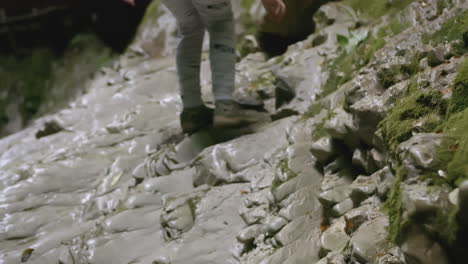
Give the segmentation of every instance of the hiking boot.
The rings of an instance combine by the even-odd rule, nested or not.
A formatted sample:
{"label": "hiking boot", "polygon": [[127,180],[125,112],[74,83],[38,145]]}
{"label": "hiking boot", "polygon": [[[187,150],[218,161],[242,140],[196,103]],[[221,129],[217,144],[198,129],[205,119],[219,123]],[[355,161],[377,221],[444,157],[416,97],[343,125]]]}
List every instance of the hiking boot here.
{"label": "hiking boot", "polygon": [[250,109],[247,109],[238,103],[234,101],[228,100],[223,100],[216,102],[215,106],[214,115],[213,126],[218,128],[223,127],[238,127],[246,125],[260,121],[261,117],[258,115],[262,114],[258,111]]}
{"label": "hiking boot", "polygon": [[202,128],[207,126],[211,126],[213,122],[213,109],[207,107],[203,105],[195,107],[189,108],[184,108],[180,116],[180,121],[183,133],[193,134]]}

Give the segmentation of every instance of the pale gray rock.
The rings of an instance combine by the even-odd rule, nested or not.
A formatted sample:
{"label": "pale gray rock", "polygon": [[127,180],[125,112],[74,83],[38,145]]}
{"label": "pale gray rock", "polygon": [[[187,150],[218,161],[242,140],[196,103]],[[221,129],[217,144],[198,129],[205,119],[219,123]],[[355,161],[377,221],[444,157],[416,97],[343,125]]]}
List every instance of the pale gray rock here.
{"label": "pale gray rock", "polygon": [[178,207],[171,210],[164,210],[161,214],[161,224],[165,232],[164,232],[166,240],[171,240],[180,237],[181,233],[188,231],[193,225],[195,220],[194,211],[190,203],[186,203]]}
{"label": "pale gray rock", "polygon": [[137,193],[127,196],[129,197],[125,200],[124,207],[130,209],[138,208],[146,206],[151,206],[151,205],[155,206],[162,207],[163,204],[161,195],[148,193]]}
{"label": "pale gray rock", "polygon": [[362,170],[367,172],[368,170],[369,164],[368,166],[369,161],[368,152],[365,150],[359,149],[359,148],[355,150],[352,156],[352,165]]}
{"label": "pale gray rock", "polygon": [[239,242],[245,243],[249,243],[253,241],[261,232],[260,233],[261,225],[258,224],[256,225],[249,226],[240,231],[236,237],[237,238]]}
{"label": "pale gray rock", "polygon": [[350,194],[350,190],[348,187],[352,182],[352,180],[346,176],[342,176],[339,174],[332,174],[328,175],[325,175],[320,191],[318,198],[322,205],[327,208],[332,207],[336,204],[341,202],[348,198]]}
{"label": "pale gray rock", "polygon": [[193,190],[193,177],[196,172],[194,169],[190,168],[185,170],[180,171],[176,171],[167,176],[163,176],[154,178],[146,179],[142,184],[143,188],[146,192],[153,193],[157,193],[162,195],[173,192],[180,192],[185,193]]}
{"label": "pale gray rock", "polygon": [[281,231],[275,235],[275,239],[280,245],[284,246],[291,243],[291,242],[295,241],[305,234],[303,233],[309,232],[312,226],[318,226],[320,223],[320,219],[316,218],[311,213],[306,215],[302,216],[291,221],[291,222],[281,229]]}
{"label": "pale gray rock", "polygon": [[344,140],[350,147],[354,147],[358,144],[357,137],[353,134],[356,130],[353,121],[353,116],[345,111],[345,110],[341,108],[333,109],[333,113],[331,118],[325,122],[324,127],[327,132],[334,138]]}
{"label": "pale gray rock", "polygon": [[[318,51],[315,49],[304,49],[301,53],[294,49],[292,44],[290,48],[284,57],[281,67],[276,68],[273,72],[277,80],[280,85],[276,85],[282,88],[280,91],[288,91],[289,97],[286,97],[285,100],[277,102],[277,108],[283,104],[283,106],[277,110],[288,109],[300,113],[306,112],[310,104],[317,96],[321,91],[321,85],[323,78],[322,70],[321,66],[324,61],[324,57],[320,56]],[[295,47],[303,45],[305,43],[297,43]]]}
{"label": "pale gray rock", "polygon": [[389,223],[386,216],[382,216],[365,223],[356,231],[351,239],[352,252],[352,256],[359,262],[372,263],[377,261],[378,255],[379,252],[383,252],[387,247],[388,227]]}
{"label": "pale gray rock", "polygon": [[161,212],[158,207],[147,207],[131,210],[127,210],[117,214],[107,219],[103,224],[103,229],[108,232],[113,233],[133,231],[134,230],[150,228],[156,225],[159,225],[159,217]]}
{"label": "pale gray rock", "polygon": [[322,205],[327,208],[330,207],[334,206],[334,205],[343,201],[347,198],[348,198],[350,193],[348,188],[345,186],[339,186],[337,187],[336,187],[331,190],[325,191],[320,193],[318,198]]}
{"label": "pale gray rock", "polygon": [[240,211],[240,215],[247,225],[251,225],[259,223],[268,216],[268,206],[266,205],[262,205],[257,207],[251,208],[242,208],[238,211]]}
{"label": "pale gray rock", "polygon": [[377,263],[380,264],[405,264],[407,263],[405,259],[404,253],[402,251],[399,247],[395,247],[387,251],[386,254],[380,257],[379,258]]}
{"label": "pale gray rock", "polygon": [[441,246],[436,242],[426,235],[423,231],[418,228],[414,228],[407,236],[407,238],[401,246],[402,251],[404,252],[406,259],[409,264],[443,264],[450,263],[445,252]]}
{"label": "pale gray rock", "polygon": [[[197,186],[204,184],[215,185],[221,183],[244,182],[252,180],[244,177],[247,175],[237,173],[262,161],[265,156],[278,150],[284,148],[288,145],[286,134],[286,130],[291,124],[295,118],[287,118],[268,125],[256,133],[244,136],[225,143],[217,145],[204,149],[193,165],[197,170],[194,180],[194,185]],[[271,138],[275,138],[275,144],[271,144]]]}
{"label": "pale gray rock", "polygon": [[262,226],[260,230],[260,231],[268,237],[274,236],[278,231],[286,225],[288,224],[288,220],[282,217],[276,216],[266,219],[266,220]]}
{"label": "pale gray rock", "polygon": [[164,207],[161,213],[161,226],[163,227],[166,240],[171,240],[179,237],[184,232],[188,231],[194,225],[198,206],[199,203],[210,189],[208,186],[200,186],[192,192],[181,194],[171,194],[164,196],[163,200],[164,204]]}
{"label": "pale gray rock", "polygon": [[323,163],[325,163],[331,159],[336,153],[333,147],[332,137],[324,137],[312,143],[310,150],[314,156],[317,160]]}
{"label": "pale gray rock", "polygon": [[318,226],[311,226],[308,231],[303,234],[300,238],[290,243],[276,251],[274,254],[269,257],[265,258],[259,263],[264,264],[304,264],[313,263],[319,260],[320,240],[320,231]]}
{"label": "pale gray rock", "polygon": [[311,172],[319,173],[313,168],[314,158],[310,152],[310,147],[306,144],[297,143],[299,144],[294,144],[289,146],[286,150],[285,154],[286,154],[288,168],[296,174]]}
{"label": "pale gray rock", "polygon": [[461,189],[457,188],[455,189],[451,192],[449,194],[448,198],[451,204],[455,206],[459,206],[459,194],[460,190]]}
{"label": "pale gray rock", "polygon": [[369,153],[369,157],[376,168],[374,169],[378,170],[383,168],[386,166],[387,158],[385,154],[378,151],[377,149],[373,148]]}
{"label": "pale gray rock", "polygon": [[311,185],[300,189],[296,192],[291,195],[280,204],[282,208],[279,212],[278,215],[290,221],[297,218],[310,213],[319,212],[322,210],[322,206],[318,200],[317,201],[318,186]]}
{"label": "pale gray rock", "polygon": [[343,177],[347,177],[348,178],[352,177],[351,168],[352,165],[350,161],[346,158],[342,156],[339,156],[338,158],[324,167],[324,175],[333,174],[339,174]]}
{"label": "pale gray rock", "polygon": [[385,199],[390,191],[395,180],[395,177],[391,171],[389,167],[386,167],[369,176],[372,177],[377,186],[377,190],[379,197]]}
{"label": "pale gray rock", "polygon": [[357,208],[353,209],[352,209],[344,215],[345,218],[347,222],[349,222],[351,227],[351,231],[353,232],[358,229],[361,225],[371,219],[376,217],[375,209],[370,205],[363,205]]}
{"label": "pale gray rock", "polygon": [[261,190],[260,190],[249,193],[247,197],[245,198],[244,203],[245,207],[247,208],[251,208],[256,206],[265,205],[269,204],[268,195],[269,197],[270,191],[266,188]]}
{"label": "pale gray rock", "polygon": [[292,179],[284,183],[283,183],[279,186],[271,191],[275,201],[275,203],[278,203],[282,201],[297,190],[298,186],[299,181],[300,183],[300,178],[296,177]]}
{"label": "pale gray rock", "polygon": [[362,141],[368,145],[372,145],[374,134],[377,129],[377,124],[383,119],[384,115],[384,99],[374,96],[367,96],[350,106],[350,110],[352,114],[354,122],[355,127],[358,129],[357,134]]}
{"label": "pale gray rock", "polygon": [[271,192],[275,199],[275,203],[279,203],[285,199],[291,194],[297,191],[302,188],[312,185],[318,187],[322,178],[319,172],[315,168],[311,167],[306,171],[298,175],[294,178],[282,184],[273,190]]}
{"label": "pale gray rock", "polygon": [[383,157],[374,148],[373,151],[371,151],[357,148],[354,152],[352,158],[352,164],[357,168],[358,168],[363,171],[368,175],[371,174],[377,170],[376,168],[377,166],[375,162],[380,162],[382,165],[383,161],[382,162]]}
{"label": "pale gray rock", "polygon": [[440,160],[436,154],[438,150],[443,142],[445,137],[443,134],[427,133],[422,133],[416,135],[407,141],[402,143],[398,147],[398,156],[405,166],[409,172],[409,176],[415,176],[419,169],[433,169],[438,168],[444,165],[444,161]]}
{"label": "pale gray rock", "polygon": [[401,185],[402,191],[402,206],[405,213],[409,216],[420,213],[429,212],[434,212],[440,209],[444,208],[448,208],[450,204],[448,196],[449,192],[446,188],[442,187],[429,186],[425,184],[420,183],[411,185],[403,184]]}
{"label": "pale gray rock", "polygon": [[344,218],[339,218],[323,233],[320,239],[321,243],[321,255],[325,255],[330,252],[334,252],[343,250],[347,245],[350,240],[349,236],[346,232],[346,222]]}
{"label": "pale gray rock", "polygon": [[342,216],[354,208],[355,204],[351,198],[348,198],[343,201],[337,204],[332,207],[330,212],[334,217],[338,217]]}
{"label": "pale gray rock", "polygon": [[364,200],[376,193],[377,189],[377,186],[373,178],[373,177],[364,176],[360,176],[356,178],[356,180],[349,186],[351,193],[350,192],[350,197],[354,202],[355,204],[359,204]]}
{"label": "pale gray rock", "polygon": [[320,261],[315,263],[316,264],[345,264],[347,263],[345,257],[345,255],[341,252],[329,252],[326,257],[322,258]]}
{"label": "pale gray rock", "polygon": [[300,119],[291,126],[289,128],[287,132],[287,134],[288,140],[291,145],[298,144],[310,145],[311,143],[310,139],[314,129],[316,120],[312,118],[308,119]]}

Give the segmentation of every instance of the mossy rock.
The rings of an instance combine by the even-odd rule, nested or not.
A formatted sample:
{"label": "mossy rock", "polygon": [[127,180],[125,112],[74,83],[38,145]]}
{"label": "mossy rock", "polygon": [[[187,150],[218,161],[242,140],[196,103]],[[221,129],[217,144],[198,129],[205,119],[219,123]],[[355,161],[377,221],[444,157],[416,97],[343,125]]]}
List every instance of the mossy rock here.
{"label": "mossy rock", "polygon": [[[426,92],[412,88],[409,92],[409,94],[400,101],[387,115],[379,124],[378,126],[385,140],[388,144],[391,150],[394,152],[399,144],[409,139],[415,130],[415,123],[431,115],[445,116],[447,107],[447,101],[442,98],[442,94],[438,91],[432,91]],[[438,124],[432,124],[426,128],[428,131],[423,131],[419,128],[420,132],[431,132]]]}
{"label": "mossy rock", "polygon": [[457,55],[462,55],[468,51],[468,35],[467,31],[468,25],[468,10],[465,10],[458,15],[454,16],[446,21],[439,30],[433,33],[427,33],[423,35],[422,39],[423,43],[427,44],[431,43],[433,45],[444,44],[450,42],[458,41],[461,43],[460,47],[456,47],[457,49]]}
{"label": "mossy rock", "polygon": [[345,0],[344,3],[350,6],[355,10],[361,13],[362,16],[370,18],[376,18],[380,17],[384,15],[395,13],[403,9],[416,0],[395,0],[391,1],[385,0],[374,0],[370,1],[366,0]]}
{"label": "mossy rock", "polygon": [[453,93],[452,97],[450,101],[448,112],[449,115],[460,112],[468,108],[468,59],[465,60],[460,67],[456,79],[455,79],[452,93]]}

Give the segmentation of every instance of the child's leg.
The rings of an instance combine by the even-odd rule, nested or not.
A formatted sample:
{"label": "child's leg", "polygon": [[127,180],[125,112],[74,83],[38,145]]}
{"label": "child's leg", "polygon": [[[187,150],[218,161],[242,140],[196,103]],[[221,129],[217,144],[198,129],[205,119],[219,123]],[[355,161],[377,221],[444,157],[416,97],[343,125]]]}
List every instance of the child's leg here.
{"label": "child's leg", "polygon": [[236,61],[235,48],[235,34],[233,13],[230,0],[192,0],[205,26],[210,34],[210,58],[212,74],[213,90],[214,96],[217,101],[224,100],[232,100],[232,95],[234,91],[235,77],[235,65]]}
{"label": "child's leg", "polygon": [[164,0],[162,1],[175,17],[178,23],[179,32],[176,56],[176,62],[179,79],[180,92],[184,108],[191,108],[203,105],[203,102],[201,97],[200,76],[201,53],[205,28],[200,17],[191,0]]}

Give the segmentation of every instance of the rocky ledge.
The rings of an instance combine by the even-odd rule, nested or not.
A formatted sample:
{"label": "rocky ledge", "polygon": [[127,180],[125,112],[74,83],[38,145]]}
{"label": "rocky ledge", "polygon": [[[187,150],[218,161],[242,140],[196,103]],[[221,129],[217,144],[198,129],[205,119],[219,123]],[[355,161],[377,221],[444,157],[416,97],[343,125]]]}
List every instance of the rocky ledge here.
{"label": "rocky ledge", "polygon": [[[148,60],[144,49],[134,48],[90,80],[87,92],[58,113],[40,118],[29,128],[0,140],[0,263],[133,263],[174,264],[179,263],[310,264],[374,263],[382,264],[463,263],[466,258],[468,206],[468,108],[467,2],[462,0],[442,1],[375,1],[363,7],[362,1],[348,0],[323,5],[314,17],[318,29],[305,40],[291,46],[284,55],[266,60],[259,52],[247,56],[238,63],[238,99],[247,103],[263,105],[275,120],[238,130],[223,131],[205,130],[188,137],[181,134],[177,114],[180,110],[173,57]],[[204,57],[203,84],[207,102],[212,102],[206,55]]]}

